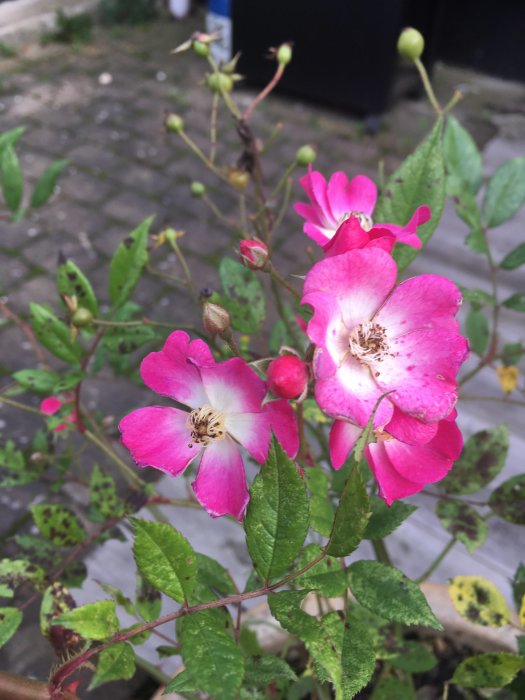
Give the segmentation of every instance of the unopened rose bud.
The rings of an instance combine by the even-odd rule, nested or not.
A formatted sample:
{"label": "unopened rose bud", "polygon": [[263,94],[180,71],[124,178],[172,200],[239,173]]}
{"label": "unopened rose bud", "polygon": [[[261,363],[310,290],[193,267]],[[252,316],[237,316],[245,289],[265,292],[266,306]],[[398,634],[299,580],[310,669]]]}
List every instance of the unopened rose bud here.
{"label": "unopened rose bud", "polygon": [[177,133],[181,133],[184,129],[184,120],[179,115],[175,114],[169,114],[165,120],[165,127],[168,132]]}
{"label": "unopened rose bud", "polygon": [[254,240],[242,240],[239,246],[241,263],[246,267],[252,270],[261,270],[265,268],[269,258],[269,248],[261,241],[253,239]]}
{"label": "unopened rose bud", "polygon": [[73,325],[77,328],[85,327],[91,324],[93,320],[93,314],[90,310],[83,307],[79,307],[74,313],[71,320]]}
{"label": "unopened rose bud", "polygon": [[298,149],[296,153],[296,161],[299,166],[305,167],[314,162],[316,155],[316,151],[312,146],[308,145],[304,145]]}
{"label": "unopened rose bud", "polygon": [[230,75],[221,72],[219,73],[213,73],[208,76],[207,83],[208,87],[212,92],[217,93],[223,91],[228,93],[232,91],[233,87],[233,81]]}
{"label": "unopened rose bud", "polygon": [[268,387],[272,393],[281,398],[286,399],[295,399],[302,395],[305,391],[308,383],[308,370],[306,364],[299,358],[293,355],[282,355],[271,362],[268,368],[267,375]]}
{"label": "unopened rose bud", "polygon": [[220,305],[210,302],[206,302],[203,307],[203,314],[202,321],[205,331],[212,336],[225,334],[231,328],[231,317],[228,311]]}
{"label": "unopened rose bud", "polygon": [[195,181],[191,183],[191,194],[195,197],[201,197],[205,194],[206,188],[204,184],[200,182],[196,181]]}
{"label": "unopened rose bud", "polygon": [[204,58],[208,57],[210,53],[210,48],[209,44],[199,40],[194,40],[192,44],[192,48],[197,55]]}
{"label": "unopened rose bud", "polygon": [[277,51],[276,56],[277,62],[282,65],[287,65],[291,61],[292,57],[292,49],[290,44],[285,43],[280,46]]}
{"label": "unopened rose bud", "polygon": [[237,189],[241,191],[244,191],[249,183],[250,177],[249,173],[244,170],[240,170],[237,168],[233,168],[228,171],[227,176],[228,181]]}
{"label": "unopened rose bud", "polygon": [[424,39],[421,33],[417,29],[409,27],[403,30],[400,35],[398,40],[397,47],[399,54],[403,57],[413,61],[420,58],[424,49]]}

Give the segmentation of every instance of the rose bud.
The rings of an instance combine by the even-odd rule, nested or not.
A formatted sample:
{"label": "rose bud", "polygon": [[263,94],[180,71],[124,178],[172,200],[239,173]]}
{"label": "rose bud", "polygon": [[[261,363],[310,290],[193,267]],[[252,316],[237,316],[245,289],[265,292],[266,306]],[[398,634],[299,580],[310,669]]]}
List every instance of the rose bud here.
{"label": "rose bud", "polygon": [[267,246],[263,242],[256,239],[252,239],[250,240],[242,240],[239,247],[240,251],[240,258],[243,265],[249,269],[254,270],[260,270],[264,269],[269,259],[269,251]]}
{"label": "rose bud", "polygon": [[217,304],[209,302],[204,302],[202,321],[205,331],[212,336],[219,335],[221,336],[229,330],[231,326],[231,317],[229,312],[221,306]]}
{"label": "rose bud", "polygon": [[271,362],[268,368],[267,375],[268,386],[272,393],[281,398],[286,399],[295,399],[305,392],[308,381],[308,370],[306,364],[299,358],[293,355],[282,355]]}
{"label": "rose bud", "polygon": [[399,54],[403,57],[413,61],[420,58],[424,49],[424,39],[421,33],[417,29],[410,27],[403,29],[398,40],[397,47]]}

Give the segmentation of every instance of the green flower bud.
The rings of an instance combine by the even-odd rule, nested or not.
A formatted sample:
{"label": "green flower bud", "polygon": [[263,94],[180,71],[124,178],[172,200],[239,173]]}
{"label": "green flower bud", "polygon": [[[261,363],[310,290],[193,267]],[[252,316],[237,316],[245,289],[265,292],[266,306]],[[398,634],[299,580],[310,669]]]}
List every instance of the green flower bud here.
{"label": "green flower bud", "polygon": [[277,51],[276,56],[277,62],[282,65],[287,65],[291,61],[292,57],[292,49],[290,44],[285,43],[280,46]]}
{"label": "green flower bud", "polygon": [[79,307],[74,313],[71,320],[73,325],[78,328],[86,327],[86,326],[90,325],[93,320],[93,315],[91,311],[83,307]]}
{"label": "green flower bud", "polygon": [[314,162],[316,155],[316,151],[312,146],[308,145],[304,145],[298,149],[296,153],[296,161],[299,166],[305,167]]}
{"label": "green flower bud", "polygon": [[228,75],[224,73],[214,73],[209,75],[207,80],[207,84],[209,88],[212,92],[217,93],[223,91],[228,93],[232,91],[233,87],[233,82],[232,78]]}
{"label": "green flower bud", "polygon": [[192,44],[192,48],[197,55],[204,58],[208,57],[210,53],[210,48],[209,44],[198,40],[194,40]]}
{"label": "green flower bud", "polygon": [[399,54],[403,57],[413,61],[421,57],[424,49],[424,39],[421,33],[415,28],[408,27],[403,30],[400,35],[398,40],[397,47]]}
{"label": "green flower bud", "polygon": [[165,127],[168,132],[181,133],[184,129],[184,120],[179,115],[173,114],[169,114],[166,118],[165,123]]}
{"label": "green flower bud", "polygon": [[191,194],[195,197],[201,197],[205,194],[206,188],[204,184],[200,182],[196,181],[195,181],[191,183]]}

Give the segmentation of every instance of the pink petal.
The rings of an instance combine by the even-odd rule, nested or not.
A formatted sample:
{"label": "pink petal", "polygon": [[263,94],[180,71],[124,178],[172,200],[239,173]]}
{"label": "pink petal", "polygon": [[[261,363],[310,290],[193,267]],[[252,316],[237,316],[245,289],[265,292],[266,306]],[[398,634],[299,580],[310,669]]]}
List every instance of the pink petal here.
{"label": "pink petal", "polygon": [[52,415],[59,411],[62,406],[62,401],[53,395],[42,400],[40,407],[41,412],[47,415]]}
{"label": "pink petal", "polygon": [[394,407],[394,411],[391,420],[384,428],[387,433],[400,440],[411,445],[421,445],[429,442],[435,437],[438,430],[439,423],[425,423]]}
{"label": "pink petal", "polygon": [[284,450],[291,459],[295,458],[299,449],[299,437],[296,418],[293,410],[288,401],[282,399],[265,403],[265,409],[269,417],[271,429]]}
{"label": "pink petal", "polygon": [[300,202],[295,204],[293,208],[298,214],[306,220],[313,224],[321,226],[323,225],[323,221],[319,215],[319,209],[316,207],[310,204]]}
{"label": "pink petal", "polygon": [[190,341],[188,334],[182,331],[175,331],[167,339],[161,351],[148,354],[141,363],[141,375],[145,384],[161,395],[169,397],[192,408],[200,407],[208,403],[197,364],[212,365],[214,361],[207,345],[201,340]]}
{"label": "pink petal", "polygon": [[372,472],[379,486],[379,495],[390,506],[393,501],[409,496],[422,490],[425,484],[410,481],[402,477],[392,464],[386,451],[384,442],[379,442],[370,444],[365,449],[365,456]]}
{"label": "pink petal", "polygon": [[260,463],[264,463],[267,457],[270,439],[270,424],[268,416],[265,413],[260,412],[256,413],[247,413],[227,414],[225,424],[227,432],[249,452],[255,460]]}
{"label": "pink petal", "polygon": [[340,307],[335,298],[326,292],[313,292],[304,296],[302,300],[302,304],[308,304],[314,309],[314,314],[307,327],[307,333],[310,340],[318,346],[326,349],[334,364],[330,374],[332,374],[348,351],[348,342],[349,332],[343,323]]}
{"label": "pink petal", "polygon": [[401,476],[406,480],[424,485],[438,481],[446,475],[452,466],[452,460],[445,457],[433,448],[432,442],[424,445],[408,445],[396,439],[384,442],[384,448],[392,465]]}
{"label": "pink petal", "polygon": [[326,258],[314,265],[305,278],[304,294],[321,291],[334,296],[340,307],[345,325],[350,330],[360,323],[371,319],[383,303],[395,284],[397,276],[397,267],[392,257],[382,250],[365,248],[360,250],[355,250],[330,258]]}
{"label": "pink petal", "polygon": [[249,499],[243,463],[238,448],[230,438],[226,436],[223,440],[211,442],[205,449],[200,464],[197,476],[192,486],[197,499],[210,515],[217,517],[224,515],[231,515],[241,522],[243,518]]}
{"label": "pink petal", "polygon": [[428,206],[424,205],[417,208],[410,220],[405,226],[401,226],[387,223],[378,224],[380,227],[389,229],[394,235],[397,241],[418,249],[422,248],[422,244],[417,232],[417,227],[427,222],[431,217],[431,211]]}
{"label": "pink petal", "polygon": [[[309,189],[305,189],[313,204],[316,204],[320,210],[320,215],[325,224],[333,225],[336,229],[337,221],[333,219],[327,193],[327,185],[326,180],[320,172],[316,171],[310,170],[308,175],[309,179]],[[299,181],[303,184],[304,177]]]}
{"label": "pink petal", "polygon": [[358,175],[351,180],[347,189],[347,201],[351,211],[356,211],[371,216],[375,206],[377,198],[377,188],[374,182],[369,178],[362,175]]}
{"label": "pink petal", "polygon": [[429,328],[443,326],[453,330],[458,330],[458,323],[455,317],[462,300],[461,293],[455,284],[446,278],[437,275],[425,274],[408,279],[399,285],[393,292],[374,319],[386,328],[388,335],[392,337],[407,333],[416,329]]}
{"label": "pink petal", "polygon": [[374,363],[374,377],[382,391],[395,390],[389,398],[400,409],[425,422],[434,422],[447,417],[457,401],[457,394],[455,377],[468,352],[468,347],[465,339],[452,331],[437,327],[412,332],[389,341],[389,354],[385,354],[381,363]]}
{"label": "pink petal", "polygon": [[350,452],[353,448],[363,429],[354,424],[340,420],[336,420],[333,424],[330,432],[329,443],[330,456],[332,467],[337,470],[343,466]]}
{"label": "pink petal", "polygon": [[261,411],[261,405],[266,391],[264,383],[242,358],[232,358],[209,367],[200,368],[200,373],[209,404],[216,409],[227,414],[234,413],[256,413]]}
{"label": "pink petal", "polygon": [[310,222],[306,222],[303,227],[304,232],[321,247],[325,246],[328,241],[332,238],[336,230],[336,224],[331,228],[315,224]]}
{"label": "pink petal", "polygon": [[188,413],[175,408],[154,406],[142,408],[134,411],[123,418],[119,424],[119,428],[122,434],[122,442],[127,447],[136,463],[140,466],[151,466],[161,470],[173,476],[180,474],[199,453],[201,449],[201,445],[194,445],[190,448],[191,440],[190,430],[187,425]]}
{"label": "pink petal", "polygon": [[352,216],[341,224],[338,228],[332,239],[325,245],[324,250],[325,256],[328,257],[341,254],[357,248],[363,248],[370,242],[370,234],[364,230],[356,217]]}
{"label": "pink petal", "polygon": [[332,215],[332,219],[338,222],[343,215],[352,211],[352,200],[348,198],[347,189],[349,183],[346,175],[343,171],[338,171],[331,176],[327,188],[327,197]]}

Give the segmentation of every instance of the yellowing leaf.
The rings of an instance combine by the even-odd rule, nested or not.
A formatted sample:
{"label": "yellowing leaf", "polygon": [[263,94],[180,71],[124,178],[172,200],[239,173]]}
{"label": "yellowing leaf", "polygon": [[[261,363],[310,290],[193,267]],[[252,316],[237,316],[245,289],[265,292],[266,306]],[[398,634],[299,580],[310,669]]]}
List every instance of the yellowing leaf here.
{"label": "yellowing leaf", "polygon": [[462,617],[474,623],[486,626],[500,627],[508,624],[510,615],[508,607],[501,593],[493,583],[480,576],[457,576],[450,581],[449,588],[449,593],[455,608]]}
{"label": "yellowing leaf", "polygon": [[519,620],[522,627],[525,627],[525,595],[523,595],[519,612]]}
{"label": "yellowing leaf", "polygon": [[498,366],[496,370],[501,387],[505,393],[509,394],[516,389],[519,377],[519,369],[514,366]]}

